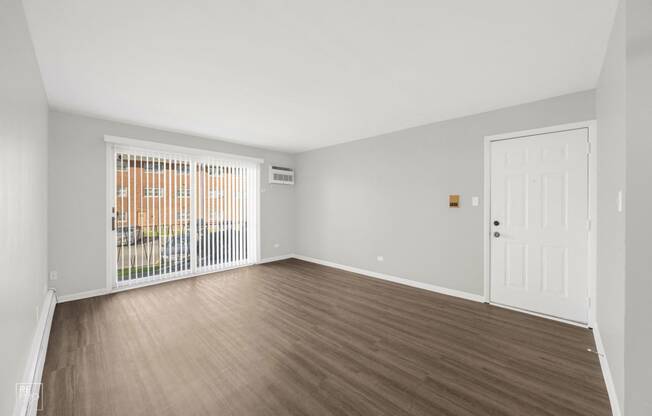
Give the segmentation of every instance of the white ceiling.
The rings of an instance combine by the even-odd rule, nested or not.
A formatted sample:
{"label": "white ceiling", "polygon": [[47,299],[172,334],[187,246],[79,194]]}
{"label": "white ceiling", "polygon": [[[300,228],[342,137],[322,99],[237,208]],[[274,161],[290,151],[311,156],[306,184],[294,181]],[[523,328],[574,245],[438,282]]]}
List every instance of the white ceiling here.
{"label": "white ceiling", "polygon": [[296,152],[596,87],[617,0],[366,0],[56,0],[23,0],[50,104],[52,108],[263,147]]}

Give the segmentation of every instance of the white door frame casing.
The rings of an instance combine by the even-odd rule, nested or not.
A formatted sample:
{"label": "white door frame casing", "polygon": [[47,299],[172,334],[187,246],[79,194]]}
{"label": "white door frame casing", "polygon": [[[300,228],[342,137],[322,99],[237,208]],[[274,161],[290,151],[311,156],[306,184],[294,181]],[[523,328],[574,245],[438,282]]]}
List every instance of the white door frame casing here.
{"label": "white door frame casing", "polygon": [[[483,229],[484,263],[483,267],[484,281],[484,294],[485,302],[491,303],[491,231],[490,227],[491,217],[491,145],[493,141],[524,138],[530,136],[579,129],[587,129],[589,146],[588,165],[588,217],[589,224],[588,237],[588,262],[587,266],[588,276],[588,322],[586,326],[591,327],[595,326],[596,320],[596,282],[597,264],[596,260],[597,244],[597,140],[597,124],[595,120],[579,122],[529,130],[486,136],[484,138],[484,190],[483,213],[484,222]],[[533,313],[548,318],[576,324],[578,323]]]}

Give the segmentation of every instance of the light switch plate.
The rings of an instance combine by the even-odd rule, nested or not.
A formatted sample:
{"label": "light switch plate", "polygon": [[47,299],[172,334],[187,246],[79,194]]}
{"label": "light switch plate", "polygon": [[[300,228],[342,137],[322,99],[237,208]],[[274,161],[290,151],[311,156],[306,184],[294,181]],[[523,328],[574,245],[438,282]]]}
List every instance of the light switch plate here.
{"label": "light switch plate", "polygon": [[479,197],[475,196],[473,197],[472,198],[472,206],[479,206]]}

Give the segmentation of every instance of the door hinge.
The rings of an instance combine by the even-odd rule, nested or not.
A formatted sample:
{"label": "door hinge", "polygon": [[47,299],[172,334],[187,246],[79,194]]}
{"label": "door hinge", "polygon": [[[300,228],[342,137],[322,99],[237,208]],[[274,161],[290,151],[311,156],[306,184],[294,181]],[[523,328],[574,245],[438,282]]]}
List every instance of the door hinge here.
{"label": "door hinge", "polygon": [[587,219],[586,227],[590,232],[592,225],[592,223],[591,219]]}
{"label": "door hinge", "polygon": [[591,142],[587,142],[587,154],[590,155],[592,150],[591,146]]}
{"label": "door hinge", "polygon": [[589,308],[591,307],[591,298],[589,297],[588,296],[587,300]]}

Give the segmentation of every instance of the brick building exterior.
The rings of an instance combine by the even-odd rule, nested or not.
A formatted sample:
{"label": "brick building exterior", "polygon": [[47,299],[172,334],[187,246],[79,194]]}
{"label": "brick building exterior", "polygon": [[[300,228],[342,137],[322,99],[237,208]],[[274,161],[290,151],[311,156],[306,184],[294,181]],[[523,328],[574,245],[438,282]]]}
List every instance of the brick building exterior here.
{"label": "brick building exterior", "polygon": [[[191,219],[191,162],[166,161],[149,158],[141,159],[119,155],[116,161],[115,194],[115,223],[118,228],[131,227],[141,229],[145,233],[177,233],[188,230]],[[198,225],[207,227],[212,231],[234,222],[238,222],[241,217],[241,209],[245,209],[246,180],[244,171],[236,168],[198,165],[194,168],[201,170],[196,176],[195,193],[195,201]]]}

